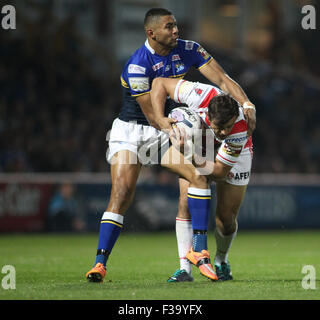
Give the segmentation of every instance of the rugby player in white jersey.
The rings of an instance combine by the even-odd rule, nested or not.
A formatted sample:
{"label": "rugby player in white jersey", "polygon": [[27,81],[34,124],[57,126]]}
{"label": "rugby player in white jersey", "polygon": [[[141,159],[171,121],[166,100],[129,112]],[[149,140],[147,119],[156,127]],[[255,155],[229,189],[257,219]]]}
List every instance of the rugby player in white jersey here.
{"label": "rugby player in white jersey", "polygon": [[[173,121],[164,116],[164,104],[168,95],[177,102],[186,104],[189,108],[197,112],[203,120],[213,132],[216,141],[217,151],[214,165],[222,167],[226,178],[216,181],[217,204],[215,214],[216,227],[215,231],[216,245],[216,252],[214,263],[218,280],[229,280],[233,279],[228,258],[228,252],[237,233],[237,216],[246,191],[249,180],[253,153],[252,148],[252,137],[247,137],[248,126],[244,115],[243,108],[239,106],[239,115],[230,119],[227,123],[221,123],[215,114],[218,108],[224,108],[224,105],[229,104],[232,98],[219,89],[211,85],[176,79],[158,78],[153,81],[151,97],[155,118],[160,127],[167,128]],[[188,231],[180,232],[178,223],[176,230],[180,267],[168,280],[168,282],[192,281],[192,277],[187,275],[191,273],[189,261],[196,264],[191,253],[193,237],[192,224],[187,202],[189,182],[181,177],[179,181],[180,191],[179,208],[176,220],[183,224]]]}
{"label": "rugby player in white jersey", "polygon": [[[246,95],[238,84],[229,77],[207,51],[194,41],[188,41],[180,39],[176,20],[172,13],[165,9],[159,8],[152,8],[145,14],[144,26],[147,39],[144,45],[137,50],[130,58],[125,66],[121,75],[121,82],[123,89],[123,103],[119,116],[113,123],[109,143],[108,161],[110,162],[111,171],[112,187],[110,199],[106,209],[101,219],[98,247],[96,253],[96,257],[93,268],[86,275],[88,280],[94,282],[102,282],[106,273],[106,263],[115,243],[118,238],[124,222],[124,216],[133,199],[137,180],[143,163],[138,154],[139,147],[149,140],[161,135],[157,129],[170,129],[170,122],[160,128],[154,118],[150,95],[152,81],[157,77],[183,78],[191,67],[195,67],[210,81],[216,84],[231,95],[241,103],[251,104]],[[251,132],[255,129],[255,113],[254,109],[248,109],[246,115],[250,124]]]}

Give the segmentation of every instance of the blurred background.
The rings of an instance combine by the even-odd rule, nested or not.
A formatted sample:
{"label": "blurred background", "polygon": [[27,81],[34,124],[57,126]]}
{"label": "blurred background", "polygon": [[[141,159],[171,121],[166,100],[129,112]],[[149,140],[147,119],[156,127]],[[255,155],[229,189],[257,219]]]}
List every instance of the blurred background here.
{"label": "blurred background", "polygon": [[[257,107],[257,127],[253,135],[254,156],[251,180],[239,217],[239,227],[245,229],[264,229],[320,228],[320,58],[320,19],[315,29],[303,30],[301,23],[303,16],[301,10],[304,5],[313,5],[317,13],[317,1],[307,0],[175,0],[32,0],[7,1],[1,1],[0,6],[13,5],[16,10],[16,30],[0,30],[0,232],[27,231],[69,231],[82,232],[98,230],[100,218],[108,202],[110,190],[109,166],[105,159],[107,147],[106,135],[121,107],[120,73],[124,64],[131,54],[145,42],[143,20],[146,11],[153,7],[164,7],[173,12],[178,22],[180,37],[201,43],[233,79],[237,81]],[[159,167],[143,168],[138,185],[135,200],[126,216],[125,231],[174,230],[178,196],[177,178]],[[193,70],[185,77],[190,80],[208,82]]]}

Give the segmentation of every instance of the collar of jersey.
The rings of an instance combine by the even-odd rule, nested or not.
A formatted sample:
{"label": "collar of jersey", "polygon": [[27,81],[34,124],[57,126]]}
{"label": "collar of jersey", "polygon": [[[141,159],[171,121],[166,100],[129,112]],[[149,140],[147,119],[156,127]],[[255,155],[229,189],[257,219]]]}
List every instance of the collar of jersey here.
{"label": "collar of jersey", "polygon": [[[145,44],[146,48],[154,55],[160,56],[155,52],[155,51],[150,45],[148,41],[148,39],[146,39]],[[170,53],[169,52],[168,56],[173,53],[173,49],[174,50],[173,48]]]}
{"label": "collar of jersey", "polygon": [[155,50],[151,47],[148,41],[148,39],[146,39],[145,44],[146,48],[153,54],[155,54]]}

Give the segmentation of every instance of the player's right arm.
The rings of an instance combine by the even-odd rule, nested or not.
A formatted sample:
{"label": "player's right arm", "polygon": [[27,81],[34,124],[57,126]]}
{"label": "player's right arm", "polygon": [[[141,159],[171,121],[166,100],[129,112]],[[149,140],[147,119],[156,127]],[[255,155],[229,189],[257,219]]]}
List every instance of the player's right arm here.
{"label": "player's right arm", "polygon": [[150,93],[146,93],[137,97],[136,100],[139,104],[141,109],[148,121],[150,125],[154,127],[159,130],[161,130],[161,127],[159,126],[154,113],[152,106],[151,100]]}

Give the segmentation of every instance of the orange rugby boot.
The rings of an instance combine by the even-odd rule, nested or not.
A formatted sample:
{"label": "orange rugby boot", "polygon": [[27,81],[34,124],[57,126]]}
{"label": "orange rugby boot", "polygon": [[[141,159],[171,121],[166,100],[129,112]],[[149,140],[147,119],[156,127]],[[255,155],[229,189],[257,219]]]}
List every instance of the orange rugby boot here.
{"label": "orange rugby boot", "polygon": [[192,247],[186,255],[186,258],[193,264],[199,268],[201,274],[206,277],[214,281],[218,280],[218,278],[211,264],[209,252],[207,250],[203,250],[200,252],[194,252]]}
{"label": "orange rugby boot", "polygon": [[101,263],[97,263],[90,271],[86,273],[86,277],[89,281],[90,282],[103,282],[104,278],[106,274],[106,270],[105,266]]}

